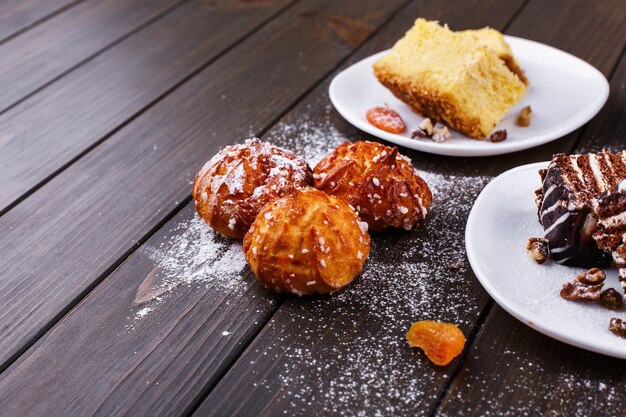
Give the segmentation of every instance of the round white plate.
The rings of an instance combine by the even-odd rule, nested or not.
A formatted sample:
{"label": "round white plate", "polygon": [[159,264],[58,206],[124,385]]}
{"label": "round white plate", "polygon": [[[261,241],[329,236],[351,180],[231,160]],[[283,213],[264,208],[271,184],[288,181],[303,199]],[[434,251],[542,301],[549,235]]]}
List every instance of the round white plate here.
{"label": "round white plate", "polygon": [[[500,306],[525,324],[557,340],[595,352],[626,359],[626,340],[612,334],[607,328],[611,317],[626,319],[626,310],[610,311],[593,302],[575,302],[562,299],[559,294],[562,284],[573,279],[586,269],[559,265],[549,259],[542,265],[538,265],[526,254],[525,245],[528,237],[543,237],[543,229],[538,223],[533,193],[540,185],[538,170],[547,167],[548,163],[544,162],[522,166],[503,173],[486,186],[476,201],[470,213],[466,228],[466,250],[471,266],[482,285]],[[617,269],[606,269],[607,277],[604,288],[612,287],[622,293],[617,278]]]}
{"label": "round white plate", "polygon": [[[453,140],[443,143],[436,143],[428,139],[411,139],[410,135],[423,119],[397,98],[376,79],[371,65],[389,50],[371,56],[353,65],[336,76],[330,84],[329,93],[331,101],[340,114],[350,123],[361,130],[398,145],[430,153],[457,156],[482,156],[509,153],[537,146],[559,138],[573,131],[587,122],[601,109],[608,97],[609,85],[605,77],[596,69],[579,58],[552,47],[537,42],[509,36],[505,37],[531,82],[525,97],[505,117],[494,130],[507,129],[508,139],[499,143],[475,140],[455,131],[451,131]],[[397,111],[407,123],[407,131],[402,134],[392,134],[376,128],[366,120],[365,114],[368,109],[385,104]],[[515,122],[520,109],[528,105],[532,106],[533,116],[531,125],[525,128],[517,126]]]}

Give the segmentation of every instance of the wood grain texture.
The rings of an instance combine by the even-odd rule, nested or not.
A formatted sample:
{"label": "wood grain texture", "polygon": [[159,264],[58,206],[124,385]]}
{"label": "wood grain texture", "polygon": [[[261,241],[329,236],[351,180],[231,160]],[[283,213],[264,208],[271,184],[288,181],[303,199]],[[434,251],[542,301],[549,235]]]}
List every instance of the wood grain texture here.
{"label": "wood grain texture", "polygon": [[[554,340],[535,331],[516,320],[496,305],[490,312],[461,371],[454,380],[439,410],[440,416],[522,415],[562,415],[615,416],[624,415],[626,409],[621,399],[625,392],[624,361],[584,351]],[[587,149],[624,148],[623,134],[625,128],[623,82],[626,67],[623,56],[621,62],[612,76],[610,98],[602,111],[586,128],[579,148],[572,149],[578,138],[573,134],[566,140],[558,141],[553,145],[526,152],[530,157],[528,162],[550,159],[551,152],[581,152]],[[568,35],[579,40],[580,51],[576,51],[576,42],[563,38],[576,55],[593,52],[590,59],[600,59],[600,62],[589,61],[609,75],[617,64],[624,47],[624,27],[613,26],[613,40],[597,45],[588,45],[584,40],[588,29],[576,23],[583,17],[576,8],[573,13],[561,15],[562,23],[579,30],[569,30]],[[619,7],[606,9],[606,13],[619,14]],[[556,35],[562,32],[547,25],[543,25]],[[536,15],[527,15],[528,20],[536,19]]]}
{"label": "wood grain texture", "polygon": [[610,94],[607,103],[600,113],[589,123],[588,129],[576,147],[575,152],[580,153],[597,152],[603,149],[608,149],[615,152],[626,149],[626,82],[626,53],[624,53],[617,68],[611,79],[610,86]]}
{"label": "wood grain texture", "polygon": [[80,0],[2,0],[0,3],[0,42],[23,31],[36,24],[43,19],[68,7],[79,2]]}
{"label": "wood grain texture", "polygon": [[[106,275],[117,261],[189,196],[191,179],[200,165],[226,143],[239,141],[254,131],[265,129],[353,50],[357,39],[344,37],[324,16],[333,16],[334,21],[359,22],[361,43],[401,5],[400,1],[364,6],[357,0],[340,2],[318,0],[298,3],[201,72],[47,184],[0,219],[2,261],[0,267],[0,326],[3,363],[8,362]],[[145,251],[125,261],[114,274],[115,279],[107,279],[53,329],[0,376],[0,409],[14,415],[156,414],[181,415],[221,374],[275,307],[275,297],[258,287],[220,294],[217,288],[179,285],[158,314],[133,324],[134,332],[124,328],[142,307],[134,303],[151,297],[156,262],[147,256],[153,252],[146,246]],[[158,245],[165,235],[159,234],[149,244]],[[232,331],[231,337],[221,336],[224,330]],[[190,206],[179,216],[190,216]],[[172,224],[178,225],[182,217],[175,217]],[[48,400],[33,403],[33,397]]]}
{"label": "wood grain texture", "polygon": [[61,75],[131,32],[163,14],[179,3],[181,0],[156,0],[147,2],[139,0],[105,0],[103,1],[85,1],[58,15],[0,46],[0,89],[3,93],[0,97],[0,112],[39,89]]}
{"label": "wood grain texture", "polygon": [[[258,3],[233,0],[224,2],[193,0],[67,75],[57,82],[0,116],[0,177],[3,183],[3,191],[0,195],[0,213],[42,182],[62,169],[82,153],[114,131],[175,86],[208,63],[289,3],[292,0],[278,0]],[[141,2],[141,9],[146,9],[151,2]]]}
{"label": "wood grain texture", "polygon": [[[37,343],[19,362],[0,377],[0,404],[5,415],[62,415],[67,416],[110,415],[185,415],[205,387],[213,384],[237,355],[238,351],[250,341],[260,324],[266,321],[276,308],[278,297],[265,292],[248,271],[236,270],[235,276],[225,277],[216,264],[232,250],[241,251],[240,245],[234,248],[229,240],[218,238],[213,247],[219,247],[221,254],[211,259],[216,262],[206,264],[202,277],[195,282],[177,285],[175,291],[162,292],[155,301],[140,304],[136,302],[142,284],[152,279],[164,282],[176,282],[174,275],[190,271],[168,270],[153,255],[176,251],[176,240],[171,237],[190,231],[189,219],[194,215],[193,204],[188,205],[161,229]],[[163,288],[154,281],[148,285],[154,289]]]}
{"label": "wood grain texture", "polygon": [[[412,158],[417,169],[429,171],[424,176],[435,192],[427,226],[415,232],[389,232],[372,235],[373,247],[363,276],[340,293],[329,297],[301,298],[290,297],[197,410],[195,416],[218,415],[429,415],[458,363],[442,368],[432,365],[421,352],[406,345],[404,335],[412,322],[425,318],[457,323],[468,336],[488,298],[478,283],[474,281],[465,258],[463,239],[465,220],[474,199],[490,178],[467,173],[465,178],[457,174],[463,171],[454,160],[438,165],[429,163],[428,158],[417,152],[401,151]],[[327,93],[329,79],[285,117],[264,138],[302,153],[311,161],[343,141],[369,137],[345,125],[337,114],[329,108]],[[502,28],[514,15],[520,4],[492,2],[479,11],[473,3],[443,2],[416,2],[399,14],[351,59],[351,63],[388,47],[410,26],[416,17],[439,18],[459,28],[489,25]]]}
{"label": "wood grain texture", "polygon": [[486,322],[461,371],[452,384],[448,394],[442,403],[437,415],[442,416],[549,416],[553,415],[594,417],[626,415],[626,405],[623,400],[626,389],[626,362],[585,351],[562,343],[541,334],[515,319],[496,305]]}

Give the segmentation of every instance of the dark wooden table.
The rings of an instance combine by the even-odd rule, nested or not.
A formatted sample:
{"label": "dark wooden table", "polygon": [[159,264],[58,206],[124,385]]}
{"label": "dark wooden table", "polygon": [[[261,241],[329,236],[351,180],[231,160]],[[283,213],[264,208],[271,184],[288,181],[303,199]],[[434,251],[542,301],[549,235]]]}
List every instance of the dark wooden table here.
{"label": "dark wooden table", "polygon": [[[472,203],[487,182],[512,166],[549,159],[552,153],[626,148],[626,6],[623,0],[387,1],[267,0],[1,0],[0,5],[0,416],[171,415],[387,415],[626,416],[626,363],[559,343],[514,320],[487,296],[470,269],[464,253],[464,225]],[[334,74],[353,63],[393,44],[418,16],[444,21],[457,29],[490,26],[511,34],[553,45],[592,63],[612,82],[607,106],[590,123],[561,139],[532,150],[504,156],[470,159],[442,157],[405,150],[436,193],[427,227],[411,233],[389,232],[375,236],[365,274],[343,292],[327,297],[299,298],[271,293],[260,286],[243,263],[237,244],[211,235],[194,218],[189,186],[197,169],[221,147],[255,135],[314,159],[343,140],[373,139],[347,124],[331,107],[326,91]],[[434,367],[419,350],[407,348],[403,336],[411,322],[422,319],[454,321],[468,338],[464,353],[447,367]]]}

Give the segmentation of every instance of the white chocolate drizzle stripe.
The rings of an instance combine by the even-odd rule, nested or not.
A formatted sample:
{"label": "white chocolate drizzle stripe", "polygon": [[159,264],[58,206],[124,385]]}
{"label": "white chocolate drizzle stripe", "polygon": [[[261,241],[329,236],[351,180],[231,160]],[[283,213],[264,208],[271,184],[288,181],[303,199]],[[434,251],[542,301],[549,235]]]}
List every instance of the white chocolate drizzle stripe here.
{"label": "white chocolate drizzle stripe", "polygon": [[553,223],[549,228],[545,230],[544,234],[544,238],[545,237],[555,228],[560,224],[567,220],[570,216],[572,214],[568,211]]}

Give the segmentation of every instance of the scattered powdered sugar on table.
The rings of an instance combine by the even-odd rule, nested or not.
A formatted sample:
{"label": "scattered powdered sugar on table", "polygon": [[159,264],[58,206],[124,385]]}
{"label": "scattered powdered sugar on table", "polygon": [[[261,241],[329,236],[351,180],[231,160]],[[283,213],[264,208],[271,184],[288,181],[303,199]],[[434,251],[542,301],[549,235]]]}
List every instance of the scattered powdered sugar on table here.
{"label": "scattered powdered sugar on table", "polygon": [[277,145],[293,151],[304,158],[312,168],[331,150],[348,140],[347,136],[339,131],[331,121],[326,118],[322,121],[313,121],[308,119],[308,117],[303,117],[296,123],[280,123],[273,129],[262,139]]}
{"label": "scattered powdered sugar on table", "polygon": [[165,286],[175,286],[181,284],[213,283],[218,281],[222,288],[232,288],[244,285],[239,277],[246,264],[241,244],[230,239],[222,237],[211,229],[198,215],[194,214],[193,218],[180,224],[172,230],[173,234],[172,238],[161,243],[159,247],[148,251],[150,256],[160,268]]}
{"label": "scattered powdered sugar on table", "polygon": [[[194,214],[193,218],[182,222],[169,231],[170,237],[165,239],[158,247],[146,246],[145,253],[154,263],[156,272],[149,288],[143,294],[139,309],[135,314],[135,320],[141,319],[158,307],[152,303],[161,301],[169,292],[180,285],[199,285],[212,286],[212,290],[220,290],[229,291],[239,288],[244,288],[248,285],[241,278],[241,273],[245,267],[246,263],[241,244],[230,239],[224,238],[213,231],[198,215]],[[150,307],[141,305],[151,302]]]}
{"label": "scattered powdered sugar on table", "polygon": [[155,310],[151,307],[144,307],[137,311],[135,315],[135,319],[139,319],[142,318],[152,311]]}
{"label": "scattered powdered sugar on table", "polygon": [[[476,387],[475,402],[466,398],[467,390],[459,389],[450,391],[446,409],[455,411],[438,413],[439,417],[474,415],[479,409],[481,416],[507,417],[530,416],[559,416],[588,417],[593,409],[593,415],[618,416],[623,415],[623,401],[622,392],[618,387],[623,378],[617,373],[608,371],[600,381],[594,368],[605,367],[612,361],[589,352],[576,352],[575,357],[556,359],[558,366],[546,365],[546,361],[555,361],[554,355],[560,352],[539,356],[517,337],[515,341],[519,343],[519,348],[515,346],[510,349],[498,349],[498,356],[488,347],[468,360],[469,371],[463,373],[463,382],[469,386]],[[487,335],[489,344],[500,347],[504,341],[498,340],[497,335]],[[572,393],[588,392],[573,399]],[[481,354],[488,356],[479,360]],[[474,360],[481,364],[474,366]],[[509,369],[516,366],[517,370]]]}
{"label": "scattered powdered sugar on table", "polygon": [[[300,411],[315,406],[320,414],[372,416],[414,414],[421,402],[435,400],[450,368],[433,366],[421,351],[409,348],[404,336],[413,321],[429,319],[456,323],[468,333],[480,311],[480,287],[477,281],[468,279],[464,245],[464,225],[473,200],[491,178],[487,177],[459,177],[422,173],[435,194],[427,225],[414,232],[389,232],[372,235],[372,253],[360,278],[342,291],[329,297],[291,299],[282,307],[277,320],[272,321],[257,353],[264,363],[280,363],[279,371],[269,372],[262,366],[251,366],[257,390],[279,391],[275,400],[287,415],[298,415]],[[294,335],[294,322],[300,327]]]}

